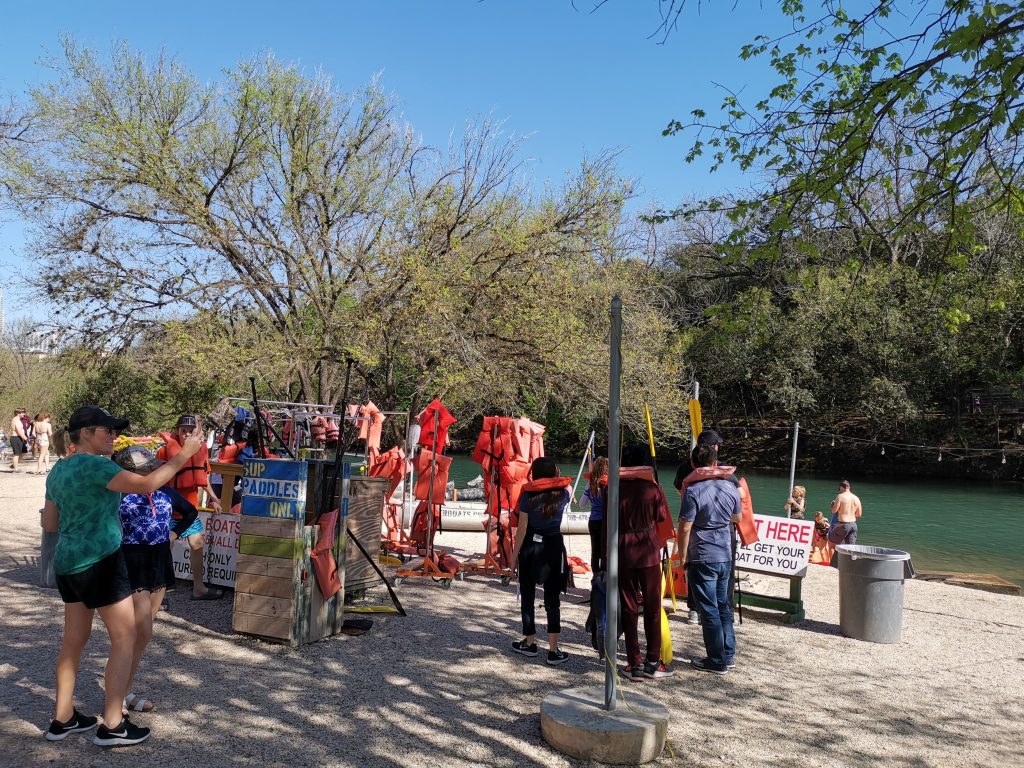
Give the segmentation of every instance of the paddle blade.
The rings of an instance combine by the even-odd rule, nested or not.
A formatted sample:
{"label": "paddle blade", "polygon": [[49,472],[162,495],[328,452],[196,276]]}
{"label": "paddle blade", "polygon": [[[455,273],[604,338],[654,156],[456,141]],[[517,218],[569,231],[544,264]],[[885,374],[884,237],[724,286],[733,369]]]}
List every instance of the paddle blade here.
{"label": "paddle blade", "polygon": [[689,404],[690,421],[694,440],[696,440],[697,436],[703,431],[702,426],[702,419],[700,402],[695,399],[690,399]]}

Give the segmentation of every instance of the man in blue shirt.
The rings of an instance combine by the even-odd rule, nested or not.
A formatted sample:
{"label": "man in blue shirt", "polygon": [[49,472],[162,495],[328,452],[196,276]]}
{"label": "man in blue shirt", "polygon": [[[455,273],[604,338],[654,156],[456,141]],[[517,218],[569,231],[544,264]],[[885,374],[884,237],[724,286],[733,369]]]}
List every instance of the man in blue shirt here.
{"label": "man in blue shirt", "polygon": [[[722,675],[733,667],[736,648],[729,589],[732,555],[733,524],[739,522],[741,510],[739,493],[734,483],[726,479],[708,479],[688,485],[684,494],[681,515],[681,551],[685,553],[685,563],[688,587],[695,599],[701,620],[707,657],[703,659],[693,659],[690,664],[697,669]],[[717,453],[711,445],[700,445],[695,452],[695,466],[714,467],[717,463]]]}

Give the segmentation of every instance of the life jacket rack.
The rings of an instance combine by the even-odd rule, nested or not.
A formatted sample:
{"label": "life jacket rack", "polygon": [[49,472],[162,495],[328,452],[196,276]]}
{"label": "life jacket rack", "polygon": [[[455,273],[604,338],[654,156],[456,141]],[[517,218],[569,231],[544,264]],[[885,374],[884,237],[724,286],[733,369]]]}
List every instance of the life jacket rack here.
{"label": "life jacket rack", "polygon": [[[459,564],[442,550],[435,549],[433,541],[436,532],[433,527],[435,500],[435,476],[437,469],[437,436],[439,428],[439,412],[434,410],[434,432],[435,438],[430,465],[430,482],[428,487],[426,515],[426,535],[424,553],[420,562],[412,561],[399,568],[394,579],[394,586],[398,587],[404,579],[429,578],[439,582],[444,589],[449,589],[453,581],[459,576],[460,570]],[[441,498],[436,506],[440,507],[445,499]],[[407,438],[411,431],[407,430]]]}
{"label": "life jacket rack", "polygon": [[[282,446],[287,448],[296,457],[302,456],[306,458],[326,458],[326,439],[322,445],[314,444],[312,438],[312,421],[318,418],[324,419],[326,430],[332,425],[338,434],[335,440],[340,439],[345,421],[355,424],[365,419],[358,416],[345,416],[334,412],[334,406],[325,404],[269,400],[260,400],[260,408],[275,418],[282,427],[277,436],[282,439]],[[251,408],[252,402],[251,398],[225,396],[220,399],[234,406]],[[286,430],[283,426],[290,421],[292,426]],[[365,463],[365,452],[362,457]]]}
{"label": "life jacket rack", "polygon": [[[496,577],[500,578],[502,586],[509,585],[515,573],[510,563],[506,567],[495,557],[492,546],[492,533],[495,537],[496,549],[503,559],[507,560],[510,556],[512,542],[504,540],[512,537],[512,526],[501,524],[499,468],[497,461],[491,461],[489,491],[492,498],[488,500],[487,507],[488,513],[494,507],[499,513],[497,517],[489,513],[484,524],[485,536],[485,545],[483,558],[468,561],[461,566],[466,573]],[[491,445],[497,444],[500,428],[496,420],[491,428]]]}

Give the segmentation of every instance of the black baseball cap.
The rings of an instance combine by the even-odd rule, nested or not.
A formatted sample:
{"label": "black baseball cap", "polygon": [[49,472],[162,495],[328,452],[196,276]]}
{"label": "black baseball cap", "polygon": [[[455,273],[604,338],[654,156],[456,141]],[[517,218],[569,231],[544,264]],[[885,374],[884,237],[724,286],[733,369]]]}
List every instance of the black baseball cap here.
{"label": "black baseball cap", "polygon": [[698,446],[704,445],[715,446],[725,445],[720,435],[715,431],[711,429],[704,429],[699,435],[696,442]]}
{"label": "black baseball cap", "polygon": [[194,415],[186,415],[188,414],[180,416],[175,427],[180,428],[182,427],[194,430],[198,425],[198,418]]}
{"label": "black baseball cap", "polygon": [[68,426],[68,431],[76,431],[83,428],[100,427],[121,431],[127,429],[129,425],[129,420],[116,418],[106,410],[95,405],[89,405],[77,409],[70,418]]}

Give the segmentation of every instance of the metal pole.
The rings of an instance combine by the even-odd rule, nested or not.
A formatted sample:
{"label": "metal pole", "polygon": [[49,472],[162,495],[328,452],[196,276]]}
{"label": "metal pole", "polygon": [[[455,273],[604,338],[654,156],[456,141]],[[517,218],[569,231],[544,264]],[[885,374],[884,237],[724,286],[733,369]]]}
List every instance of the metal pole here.
{"label": "metal pole", "polygon": [[787,496],[788,497],[792,495],[792,491],[795,480],[795,474],[797,454],[799,428],[800,426],[798,421],[794,421],[792,448],[791,463],[789,479],[789,484]]}
{"label": "metal pole", "polygon": [[588,459],[591,455],[595,439],[596,432],[592,431],[588,440],[582,461],[581,462],[578,473],[575,480],[570,501],[565,508],[568,510],[573,502],[577,502],[577,494],[578,486]]}
{"label": "metal pole", "polygon": [[615,710],[618,703],[616,668],[618,625],[618,533],[619,511],[620,435],[620,401],[622,302],[620,296],[614,295],[611,304],[610,378],[609,403],[609,472],[607,505],[605,513],[607,546],[606,557],[606,629],[604,642],[605,664],[605,708],[609,711]]}

